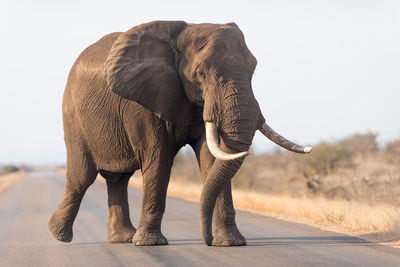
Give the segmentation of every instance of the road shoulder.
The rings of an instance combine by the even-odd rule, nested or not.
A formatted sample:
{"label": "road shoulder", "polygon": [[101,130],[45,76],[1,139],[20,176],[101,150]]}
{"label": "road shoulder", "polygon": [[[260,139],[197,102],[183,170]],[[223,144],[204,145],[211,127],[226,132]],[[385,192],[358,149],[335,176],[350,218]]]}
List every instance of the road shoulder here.
{"label": "road shoulder", "polygon": [[0,175],[0,193],[7,189],[9,187],[17,181],[26,174],[24,171],[18,171],[16,172],[5,174]]}

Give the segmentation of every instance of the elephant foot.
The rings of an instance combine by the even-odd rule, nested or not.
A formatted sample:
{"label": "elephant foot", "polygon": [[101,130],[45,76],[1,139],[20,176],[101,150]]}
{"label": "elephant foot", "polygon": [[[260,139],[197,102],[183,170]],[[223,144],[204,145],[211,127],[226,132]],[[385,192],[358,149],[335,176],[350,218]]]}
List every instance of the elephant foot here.
{"label": "elephant foot", "polygon": [[136,229],[133,227],[123,227],[125,228],[115,229],[108,229],[108,241],[111,243],[131,243],[132,241],[133,236],[135,235]]}
{"label": "elephant foot", "polygon": [[168,242],[164,235],[159,231],[155,231],[145,230],[138,228],[134,236],[133,237],[132,243],[137,246],[149,246],[164,245],[168,245]]}
{"label": "elephant foot", "polygon": [[246,245],[246,240],[237,229],[236,231],[232,231],[228,232],[229,231],[224,231],[213,233],[213,239],[211,245],[214,246],[226,247],[227,246],[242,246]]}
{"label": "elephant foot", "polygon": [[53,236],[58,240],[64,242],[71,242],[71,241],[73,237],[72,225],[70,226],[65,224],[64,220],[58,217],[57,216],[55,212],[50,218],[48,223],[48,227]]}

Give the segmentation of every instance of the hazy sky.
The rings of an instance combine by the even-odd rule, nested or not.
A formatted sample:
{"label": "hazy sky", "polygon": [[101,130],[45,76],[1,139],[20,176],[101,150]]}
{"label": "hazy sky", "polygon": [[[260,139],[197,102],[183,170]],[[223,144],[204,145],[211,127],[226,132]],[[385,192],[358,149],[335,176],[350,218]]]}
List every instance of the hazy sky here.
{"label": "hazy sky", "polygon": [[[269,124],[281,134],[302,144],[314,144],[322,140],[333,140],[358,132],[374,131],[380,134],[380,142],[400,137],[400,1],[350,1],[298,1],[294,0],[258,1],[213,0],[191,1],[47,1],[36,1],[1,0],[0,9],[0,126],[0,163],[65,163],[65,158],[61,114],[62,96],[69,70],[80,52],[106,34],[116,31],[125,31],[138,24],[155,20],[183,20],[194,23],[207,22],[219,23],[236,22],[244,33],[248,46],[258,61],[253,82],[254,93]],[[258,152],[275,148],[274,144],[257,134],[253,143],[254,149]]]}

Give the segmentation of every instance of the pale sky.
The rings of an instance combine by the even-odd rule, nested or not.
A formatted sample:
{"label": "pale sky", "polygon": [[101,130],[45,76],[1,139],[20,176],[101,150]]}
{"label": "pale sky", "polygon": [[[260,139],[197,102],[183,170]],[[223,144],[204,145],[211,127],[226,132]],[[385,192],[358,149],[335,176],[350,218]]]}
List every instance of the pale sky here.
{"label": "pale sky", "polygon": [[[359,132],[373,131],[379,133],[381,142],[400,137],[400,1],[377,0],[301,1],[291,0],[261,1],[219,1],[215,0],[187,1],[51,1],[37,0],[33,1],[1,0],[0,5],[0,164],[11,163],[44,164],[56,163],[63,164],[66,158],[63,137],[61,110],[62,96],[69,70],[80,52],[106,34],[117,31],[125,31],[136,25],[154,20],[182,20],[193,23],[209,22],[214,23],[236,22],[244,33],[248,46],[259,62],[252,82],[254,93],[270,126],[283,135],[301,144],[315,144],[323,140],[334,140]],[[253,149],[258,152],[272,150],[277,146],[257,133],[253,143]]]}

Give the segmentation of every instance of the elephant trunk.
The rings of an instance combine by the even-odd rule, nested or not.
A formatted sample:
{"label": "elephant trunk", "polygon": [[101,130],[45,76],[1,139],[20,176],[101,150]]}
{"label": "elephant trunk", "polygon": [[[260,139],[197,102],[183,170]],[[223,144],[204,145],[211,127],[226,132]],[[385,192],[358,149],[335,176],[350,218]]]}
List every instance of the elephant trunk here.
{"label": "elephant trunk", "polygon": [[[257,103],[252,93],[244,94],[233,93],[227,96],[219,98],[222,102],[209,101],[205,100],[204,112],[203,116],[207,126],[207,132],[212,138],[207,137],[207,143],[210,151],[216,158],[216,159],[207,176],[201,195],[200,202],[201,230],[204,242],[208,245],[212,245],[212,217],[217,198],[225,184],[234,176],[244,160],[244,155],[246,155],[258,126],[259,117],[260,111]],[[232,92],[238,92],[246,90],[236,90],[233,88]],[[220,144],[218,145],[218,139]]]}
{"label": "elephant trunk", "polygon": [[204,242],[209,246],[212,244],[213,237],[212,234],[212,219],[213,213],[217,198],[223,187],[235,174],[241,165],[243,161],[243,157],[235,160],[227,161],[216,159],[209,173],[205,184],[202,191],[200,199],[201,231]]}

